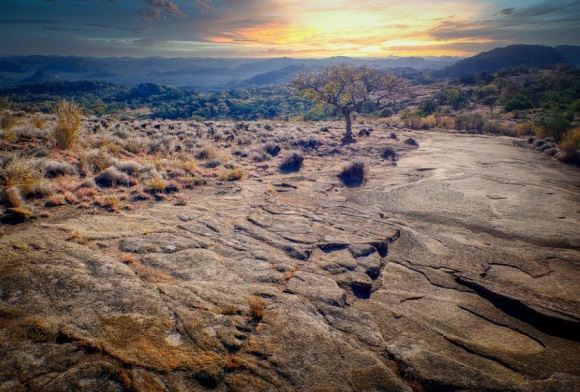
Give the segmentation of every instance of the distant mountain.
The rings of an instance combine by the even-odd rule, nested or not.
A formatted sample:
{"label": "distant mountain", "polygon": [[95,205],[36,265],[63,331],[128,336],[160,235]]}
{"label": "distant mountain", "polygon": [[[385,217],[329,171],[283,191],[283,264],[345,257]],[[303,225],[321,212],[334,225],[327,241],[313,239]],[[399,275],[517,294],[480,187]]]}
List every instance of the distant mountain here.
{"label": "distant mountain", "polygon": [[237,84],[241,87],[254,87],[266,85],[280,85],[288,82],[294,78],[298,74],[303,71],[309,69],[303,65],[291,65],[284,68],[260,74],[248,79],[247,79]]}
{"label": "distant mountain", "polygon": [[[436,73],[436,76],[443,77],[457,77],[471,73],[488,72],[496,71],[503,68],[523,67],[546,67],[561,63],[568,63],[567,59],[555,48],[546,46],[536,45],[513,45],[508,47],[497,48],[460,61]],[[564,51],[572,53],[572,49]]]}
{"label": "distant mountain", "polygon": [[289,80],[289,76],[300,67],[313,69],[345,62],[356,65],[367,65],[393,71],[401,68],[426,69],[437,70],[454,63],[459,58],[447,57],[432,57],[428,58],[412,57],[368,58],[332,57],[323,59],[298,59],[286,57],[267,59],[233,58],[163,58],[159,57],[141,58],[120,57],[104,58],[65,56],[18,56],[0,58],[0,87],[56,80],[67,81],[81,81],[85,80],[111,82],[120,85],[133,87],[143,83],[153,83],[186,89],[201,91],[221,91],[237,86],[256,86],[268,84],[282,84]]}
{"label": "distant mountain", "polygon": [[566,60],[570,64],[576,67],[580,67],[580,46],[562,45],[564,46],[557,46],[556,49]]}
{"label": "distant mountain", "polygon": [[60,79],[56,73],[48,71],[44,69],[39,69],[32,75],[28,77],[21,80],[21,83],[25,84],[45,82],[59,81]]}

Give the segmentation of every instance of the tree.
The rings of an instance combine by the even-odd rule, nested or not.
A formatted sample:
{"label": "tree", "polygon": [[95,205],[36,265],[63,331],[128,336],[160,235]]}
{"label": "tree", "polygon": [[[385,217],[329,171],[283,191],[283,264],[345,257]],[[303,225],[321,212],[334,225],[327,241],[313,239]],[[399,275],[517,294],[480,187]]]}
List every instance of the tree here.
{"label": "tree", "polygon": [[378,106],[384,101],[398,98],[406,95],[406,86],[403,80],[395,75],[391,74],[366,66],[357,67],[344,63],[336,65],[324,67],[316,71],[299,74],[289,85],[298,91],[298,94],[320,105],[328,104],[337,108],[343,114],[346,124],[346,131],[343,141],[353,141],[351,113],[360,111],[363,106],[368,105]]}
{"label": "tree", "polygon": [[488,85],[481,88],[476,91],[476,98],[482,105],[489,106],[490,110],[490,114],[493,114],[493,108],[497,103],[499,99],[498,90],[495,85]]}

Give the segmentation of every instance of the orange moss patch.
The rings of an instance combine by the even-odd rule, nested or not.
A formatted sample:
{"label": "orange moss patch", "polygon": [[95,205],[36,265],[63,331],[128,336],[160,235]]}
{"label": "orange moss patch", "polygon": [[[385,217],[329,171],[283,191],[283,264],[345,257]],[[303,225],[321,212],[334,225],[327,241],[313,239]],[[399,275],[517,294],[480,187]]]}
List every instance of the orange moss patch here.
{"label": "orange moss patch", "polygon": [[169,332],[174,328],[173,320],[148,317],[137,317],[130,315],[117,315],[115,316],[101,316],[100,320],[102,323],[101,336],[103,340],[102,345],[105,351],[118,358],[123,362],[154,369],[161,371],[168,371],[176,369],[185,369],[205,372],[209,375],[216,375],[220,373],[225,365],[225,358],[213,352],[200,352],[190,345],[183,343],[179,345],[171,345],[165,339]]}

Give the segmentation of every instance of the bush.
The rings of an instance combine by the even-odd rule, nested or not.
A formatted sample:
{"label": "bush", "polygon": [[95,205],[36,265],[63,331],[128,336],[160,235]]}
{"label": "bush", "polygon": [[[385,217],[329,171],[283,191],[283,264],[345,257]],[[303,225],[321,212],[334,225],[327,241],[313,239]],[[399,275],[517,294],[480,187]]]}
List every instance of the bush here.
{"label": "bush", "polygon": [[505,102],[504,107],[505,112],[512,112],[518,110],[525,110],[534,108],[534,103],[528,98],[522,94],[517,94]]}
{"label": "bush", "polygon": [[291,151],[284,156],[281,161],[280,166],[280,170],[284,172],[295,172],[299,171],[303,163],[304,159],[299,151]]}
{"label": "bush", "polygon": [[6,200],[9,207],[18,208],[23,206],[24,204],[20,191],[18,187],[15,186],[10,188],[6,191]]}
{"label": "bush", "polygon": [[1,128],[6,131],[8,131],[12,129],[14,125],[14,119],[12,113],[9,111],[5,111],[2,116],[1,123]]}
{"label": "bush", "polygon": [[417,146],[419,145],[417,141],[416,140],[412,138],[409,138],[405,140],[404,143],[411,146]]}
{"label": "bush", "polygon": [[66,162],[62,162],[54,160],[47,160],[44,164],[45,177],[52,178],[59,176],[69,175],[74,176],[78,175],[78,171],[75,166]]}
{"label": "bush", "polygon": [[358,159],[344,166],[338,176],[343,183],[348,186],[358,186],[364,183],[366,174],[365,162],[359,159]]}
{"label": "bush", "polygon": [[134,161],[120,161],[115,164],[115,167],[122,172],[128,174],[128,175],[132,175],[138,172],[142,169],[143,166],[139,163]]}
{"label": "bush", "polygon": [[79,135],[81,120],[81,110],[78,104],[75,103],[74,100],[70,101],[63,100],[57,108],[57,120],[58,122],[54,134],[56,141],[57,147],[61,149],[68,149],[74,144]]}
{"label": "bush", "polygon": [[270,155],[273,156],[277,156],[280,151],[281,151],[281,147],[277,144],[273,143],[268,143],[264,146],[264,150]]}
{"label": "bush", "polygon": [[552,137],[557,142],[561,142],[571,126],[571,122],[567,119],[559,115],[553,115],[544,120],[542,125],[547,135]]}
{"label": "bush", "polygon": [[130,179],[128,175],[120,171],[114,167],[109,167],[98,175],[94,180],[97,185],[101,187],[112,187],[118,185],[130,185]]}
{"label": "bush", "polygon": [[420,102],[418,106],[418,110],[423,116],[427,116],[432,114],[436,112],[438,108],[438,103],[432,100],[424,100]]}
{"label": "bush", "polygon": [[239,169],[230,169],[220,175],[220,179],[224,181],[232,181],[241,180],[243,176],[243,172]]}
{"label": "bush", "polygon": [[564,137],[562,142],[559,143],[559,148],[564,151],[568,153],[574,153],[580,149],[580,128],[575,128],[567,133]]}
{"label": "bush", "polygon": [[383,159],[387,159],[392,161],[396,161],[398,158],[396,150],[392,147],[389,146],[384,149],[382,153],[382,157]]}

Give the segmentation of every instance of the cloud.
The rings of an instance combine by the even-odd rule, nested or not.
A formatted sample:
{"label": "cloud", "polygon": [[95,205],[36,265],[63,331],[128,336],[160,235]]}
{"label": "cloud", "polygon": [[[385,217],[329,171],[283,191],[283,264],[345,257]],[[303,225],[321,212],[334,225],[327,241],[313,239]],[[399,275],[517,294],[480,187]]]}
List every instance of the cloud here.
{"label": "cloud", "polygon": [[168,0],[148,0],[149,5],[154,8],[162,10],[176,16],[187,16],[180,10],[178,5],[172,1]]}
{"label": "cloud", "polygon": [[61,22],[56,20],[46,19],[28,19],[8,18],[0,18],[0,24],[58,24],[63,22]]}
{"label": "cloud", "polygon": [[554,45],[568,42],[573,44],[578,42],[578,32],[580,28],[580,2],[576,0],[545,0],[540,3],[519,9],[513,7],[505,8],[490,16],[474,20],[460,20],[446,19],[434,28],[428,31],[429,35],[437,40],[449,41],[454,40],[465,40],[485,38],[495,40],[496,44],[517,43],[541,43]]}

